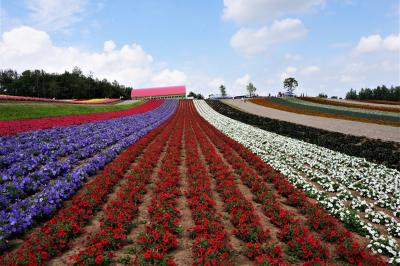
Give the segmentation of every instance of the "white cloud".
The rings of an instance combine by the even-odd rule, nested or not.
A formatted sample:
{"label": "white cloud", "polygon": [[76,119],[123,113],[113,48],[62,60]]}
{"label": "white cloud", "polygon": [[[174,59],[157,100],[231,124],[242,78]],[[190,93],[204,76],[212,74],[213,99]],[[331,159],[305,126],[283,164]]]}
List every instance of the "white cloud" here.
{"label": "white cloud", "polygon": [[241,77],[237,78],[234,82],[232,88],[232,92],[228,93],[230,95],[242,95],[247,94],[246,86],[251,82],[251,76],[248,74],[246,74]]}
{"label": "white cloud", "polygon": [[289,66],[286,68],[286,72],[289,74],[292,74],[297,72],[297,68],[295,67]]}
{"label": "white cloud", "polygon": [[175,85],[184,85],[186,81],[187,78],[184,72],[178,70],[174,70],[164,69],[159,73],[153,76],[152,80],[152,84],[156,86]]}
{"label": "white cloud", "polygon": [[49,72],[63,72],[66,70],[71,70],[75,66],[80,67],[84,73],[93,72],[95,77],[116,80],[120,83],[129,86],[134,86],[139,87],[144,86],[182,84],[186,82],[186,74],[178,70],[172,70],[165,67],[160,68],[151,55],[146,52],[141,46],[137,44],[123,45],[121,49],[116,49],[115,43],[111,40],[104,42],[104,51],[98,53],[84,51],[76,47],[66,46],[57,46],[52,43],[51,39],[47,33],[30,27],[23,26],[4,33],[0,42],[0,68],[11,68],[19,71],[23,71],[27,69],[43,69]]}
{"label": "white cloud", "polygon": [[383,38],[379,35],[378,34],[374,35],[370,35],[366,37],[361,37],[361,38],[356,48],[356,51],[360,53],[366,53],[380,51],[384,50],[393,51],[400,51],[400,34],[397,35],[393,34],[386,37],[387,38]]}
{"label": "white cloud", "polygon": [[27,0],[27,7],[30,13],[29,18],[30,16],[31,21],[36,28],[42,29],[48,31],[52,31],[63,30],[76,23],[81,20],[86,8],[88,1],[86,0]]}
{"label": "white cloud", "polygon": [[103,50],[106,52],[110,52],[114,50],[116,46],[115,42],[111,40],[106,41],[104,42],[104,46]]}
{"label": "white cloud", "polygon": [[265,26],[258,29],[252,28],[242,28],[231,37],[230,43],[232,47],[242,52],[247,55],[253,55],[264,51],[270,46],[276,43],[297,39],[302,37],[306,35],[306,30],[301,20],[297,19],[291,19],[287,19],[279,20],[274,21],[270,27]]}
{"label": "white cloud", "polygon": [[207,85],[209,88],[213,88],[215,89],[220,87],[218,86],[224,85],[226,84],[224,79],[220,77],[215,77],[217,78],[214,78],[207,83]]}
{"label": "white cloud", "polygon": [[326,1],[322,0],[224,0],[223,18],[227,20],[232,20],[240,23],[248,21],[261,20],[263,21],[283,15],[303,12],[309,10],[314,7],[322,4]]}
{"label": "white cloud", "polygon": [[320,71],[320,68],[317,66],[307,66],[309,67],[304,67],[306,68],[302,69],[301,73],[305,75],[313,74]]}
{"label": "white cloud", "polygon": [[298,61],[302,59],[302,57],[301,56],[296,54],[286,53],[284,56],[285,59],[291,61]]}

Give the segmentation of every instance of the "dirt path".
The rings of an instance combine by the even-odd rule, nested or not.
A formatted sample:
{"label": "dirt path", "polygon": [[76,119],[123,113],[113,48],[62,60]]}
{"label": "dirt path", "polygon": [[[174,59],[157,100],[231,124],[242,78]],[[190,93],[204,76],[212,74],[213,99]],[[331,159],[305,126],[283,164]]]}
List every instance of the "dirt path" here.
{"label": "dirt path", "polygon": [[261,116],[280,120],[303,125],[341,133],[359,136],[364,136],[369,138],[380,139],[388,141],[393,141],[400,142],[400,127],[396,127],[351,121],[338,119],[328,118],[298,114],[261,106],[248,102],[245,103],[240,100],[223,100],[223,102],[242,111]]}

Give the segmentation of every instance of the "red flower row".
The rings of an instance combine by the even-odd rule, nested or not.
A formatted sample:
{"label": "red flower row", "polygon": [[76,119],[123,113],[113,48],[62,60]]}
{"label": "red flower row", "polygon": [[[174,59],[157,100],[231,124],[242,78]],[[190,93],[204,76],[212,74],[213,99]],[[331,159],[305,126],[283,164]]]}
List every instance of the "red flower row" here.
{"label": "red flower row", "polygon": [[11,251],[0,257],[0,265],[25,265],[30,262],[33,265],[39,265],[57,255],[61,254],[62,250],[66,249],[69,241],[84,232],[84,227],[88,220],[96,214],[101,208],[107,195],[112,191],[116,183],[121,179],[131,163],[140,156],[145,157],[142,154],[144,149],[161,133],[170,122],[172,117],[162,125],[149,133],[119,155],[98,174],[90,181],[84,185],[78,193],[72,197],[70,205],[61,209],[48,221],[37,230],[28,235],[26,239],[15,251]]}
{"label": "red flower row", "polygon": [[118,189],[116,193],[116,197],[107,204],[103,209],[104,217],[101,221],[99,230],[91,235],[87,244],[84,250],[80,251],[78,255],[70,257],[75,264],[84,265],[103,264],[108,265],[111,261],[113,255],[111,251],[120,248],[122,241],[126,239],[128,233],[131,228],[132,221],[138,214],[138,209],[142,201],[143,195],[147,192],[146,187],[152,178],[152,174],[160,155],[176,125],[180,120],[178,113],[173,120],[168,125],[162,133],[158,135],[154,142],[150,144],[144,153],[139,159],[134,167],[130,169],[126,177],[126,181]]}
{"label": "red flower row", "polygon": [[42,118],[26,119],[4,121],[0,121],[0,136],[4,135],[8,135],[15,134],[21,132],[37,130],[50,128],[55,127],[60,127],[92,122],[102,120],[106,120],[126,116],[142,113],[152,110],[160,106],[164,101],[162,100],[152,100],[131,109],[111,112],[106,112],[87,114],[82,114],[63,116]]}
{"label": "red flower row", "polygon": [[250,259],[254,259],[258,257],[262,256],[268,259],[269,263],[274,264],[279,264],[283,265],[280,246],[275,245],[270,239],[269,230],[264,230],[260,221],[260,217],[256,214],[252,205],[245,197],[238,187],[232,171],[230,170],[228,165],[224,162],[208,138],[213,133],[204,131],[201,124],[205,122],[201,120],[198,114],[194,115],[196,123],[193,124],[194,131],[207,163],[209,166],[209,171],[216,180],[217,190],[224,202],[225,209],[231,216],[231,223],[236,227],[235,235],[240,239],[246,243],[245,255]]}
{"label": "red flower row", "polygon": [[215,209],[216,203],[212,198],[211,179],[205,167],[201,162],[198,150],[198,144],[192,126],[193,120],[188,118],[192,116],[193,109],[186,117],[185,126],[185,144],[186,160],[185,164],[186,168],[186,177],[188,181],[188,189],[185,193],[192,215],[195,225],[191,230],[191,235],[194,240],[192,249],[195,265],[204,265],[208,263],[212,265],[231,265],[232,263],[230,256],[232,249],[228,242],[227,234],[221,222],[221,214]]}
{"label": "red flower row", "polygon": [[[354,264],[360,264],[371,263],[374,265],[383,265],[385,264],[381,257],[371,254],[352,239],[352,234],[341,226],[335,218],[328,214],[318,205],[310,202],[304,193],[292,185],[285,176],[277,172],[243,146],[216,130],[203,119],[202,126],[219,150],[229,162],[243,181],[245,185],[249,187],[256,197],[257,201],[262,204],[265,214],[270,218],[271,222],[281,229],[278,235],[279,238],[288,244],[289,250],[302,259],[316,262],[326,260],[330,257],[326,247],[322,246],[321,240],[314,236],[319,234],[322,239],[333,244],[336,248],[335,255],[343,261]],[[284,210],[283,206],[277,199],[277,195],[268,189],[268,185],[265,181],[272,182],[278,193],[286,199],[286,204],[297,208],[307,219],[307,228],[303,225],[294,213]],[[252,165],[264,178],[258,175],[249,165]]]}
{"label": "red flower row", "polygon": [[154,184],[153,195],[151,201],[151,207],[148,208],[150,223],[146,225],[145,231],[139,236],[138,243],[142,251],[141,255],[135,258],[135,263],[150,265],[174,265],[173,259],[168,256],[167,252],[178,247],[178,242],[177,237],[181,230],[179,225],[181,213],[176,207],[178,202],[178,197],[182,194],[179,188],[180,178],[180,169],[183,128],[183,118],[185,114],[185,110],[181,101],[179,108],[177,125],[175,129],[171,134],[171,138],[167,149],[157,174],[158,179]]}

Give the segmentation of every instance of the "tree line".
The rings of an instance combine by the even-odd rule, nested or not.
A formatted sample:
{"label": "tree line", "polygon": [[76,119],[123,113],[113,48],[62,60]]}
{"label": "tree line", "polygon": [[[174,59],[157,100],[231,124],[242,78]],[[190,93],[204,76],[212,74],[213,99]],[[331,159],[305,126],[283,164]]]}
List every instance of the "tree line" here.
{"label": "tree line", "polygon": [[80,68],[76,67],[70,72],[66,71],[62,74],[52,73],[48,73],[43,70],[26,70],[20,74],[16,71],[11,69],[0,70],[0,94],[46,98],[65,99],[78,99],[101,98],[120,98],[121,96],[126,99],[130,98],[130,93],[131,89],[119,84],[117,81],[110,82],[105,79],[100,80],[94,77],[91,73],[87,75],[83,74]]}
{"label": "tree line", "polygon": [[346,95],[346,99],[370,100],[379,100],[396,101],[400,101],[400,86],[392,86],[389,88],[384,85],[371,89],[369,88],[362,88],[357,94],[357,90],[351,89],[350,90]]}

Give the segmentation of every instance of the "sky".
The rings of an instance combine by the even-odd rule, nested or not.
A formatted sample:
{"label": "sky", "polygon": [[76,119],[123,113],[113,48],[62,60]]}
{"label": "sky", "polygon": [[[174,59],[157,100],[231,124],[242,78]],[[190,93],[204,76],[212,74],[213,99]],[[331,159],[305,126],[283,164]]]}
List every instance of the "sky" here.
{"label": "sky", "polygon": [[319,93],[343,97],[350,88],[374,87],[378,85],[400,85],[400,46],[399,23],[400,8],[398,0],[205,0],[125,0],[0,0],[0,69],[14,69],[20,72],[29,69],[42,69],[48,72],[58,72],[71,71],[76,65],[86,74],[92,73],[94,77],[115,80],[124,85],[135,88],[168,85],[186,85],[188,90],[206,95],[219,93],[219,85],[224,84],[229,95],[241,95],[246,93],[246,85],[252,81],[260,95],[274,95],[283,89],[283,80],[287,77],[295,77],[300,85],[294,93],[315,96]]}

